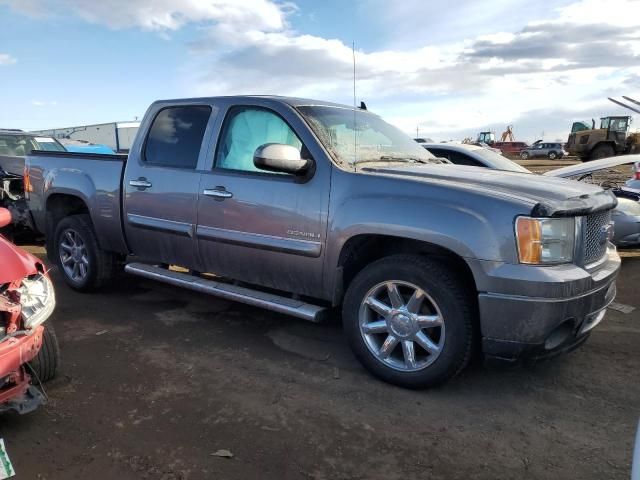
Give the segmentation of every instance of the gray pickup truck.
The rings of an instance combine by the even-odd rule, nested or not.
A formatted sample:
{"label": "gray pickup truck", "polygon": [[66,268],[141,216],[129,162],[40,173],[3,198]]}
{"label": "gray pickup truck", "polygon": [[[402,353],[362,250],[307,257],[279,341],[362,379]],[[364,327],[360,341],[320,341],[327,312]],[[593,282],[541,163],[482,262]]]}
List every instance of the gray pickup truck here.
{"label": "gray pickup truck", "polygon": [[490,358],[512,361],[553,356],[582,344],[614,298],[620,259],[609,241],[615,197],[595,186],[566,180],[443,164],[407,136],[364,108],[354,108],[319,101],[274,97],[225,97],[159,101],[149,107],[129,156],[36,152],[28,156],[25,181],[30,209],[37,229],[46,235],[48,253],[72,288],[91,291],[107,283],[123,264],[126,272],[317,322],[341,305],[344,331],[356,356],[370,372],[390,383],[416,388],[440,384],[464,369],[475,349]]}

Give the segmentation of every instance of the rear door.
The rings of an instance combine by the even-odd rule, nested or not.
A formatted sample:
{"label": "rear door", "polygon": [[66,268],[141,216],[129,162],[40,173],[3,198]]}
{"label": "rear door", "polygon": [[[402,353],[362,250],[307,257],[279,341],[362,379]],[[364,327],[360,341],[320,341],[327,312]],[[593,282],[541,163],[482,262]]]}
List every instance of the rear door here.
{"label": "rear door", "polygon": [[208,138],[214,118],[214,109],[209,105],[185,103],[181,105],[164,106],[159,105],[151,109],[140,129],[149,133],[145,139],[136,140],[133,151],[126,166],[123,189],[124,193],[125,231],[128,243],[133,253],[140,259],[195,268],[198,262],[194,235],[200,175],[198,167],[204,160],[207,142],[203,139]]}
{"label": "rear door", "polygon": [[[212,146],[211,170],[202,173],[198,208],[197,237],[203,270],[245,282],[302,294],[316,294],[321,290],[326,224],[329,199],[331,166],[323,156],[323,151],[300,117],[295,114],[290,107],[279,102],[261,104],[255,99],[244,105],[229,105],[220,129],[217,145]],[[267,143],[284,143],[300,149],[302,157],[315,159],[315,169],[303,178],[291,175],[262,171],[253,166],[253,155],[257,147]]]}

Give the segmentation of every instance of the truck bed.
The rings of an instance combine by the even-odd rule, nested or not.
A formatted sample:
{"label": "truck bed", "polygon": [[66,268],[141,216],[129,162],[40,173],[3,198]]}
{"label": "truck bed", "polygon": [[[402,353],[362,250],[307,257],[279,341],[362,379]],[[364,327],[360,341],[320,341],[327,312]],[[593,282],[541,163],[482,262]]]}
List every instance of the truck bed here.
{"label": "truck bed", "polygon": [[5,171],[5,172],[21,176],[23,174],[25,162],[25,157],[7,156],[0,155],[0,169]]}
{"label": "truck bed", "polygon": [[31,190],[28,194],[30,211],[37,231],[51,236],[53,232],[47,232],[47,205],[51,206],[50,192],[58,196],[69,195],[81,199],[86,209],[90,214],[100,245],[103,249],[115,252],[126,252],[126,245],[122,231],[121,203],[121,184],[127,155],[90,154],[84,153],[39,151],[35,150],[27,156],[26,162]]}

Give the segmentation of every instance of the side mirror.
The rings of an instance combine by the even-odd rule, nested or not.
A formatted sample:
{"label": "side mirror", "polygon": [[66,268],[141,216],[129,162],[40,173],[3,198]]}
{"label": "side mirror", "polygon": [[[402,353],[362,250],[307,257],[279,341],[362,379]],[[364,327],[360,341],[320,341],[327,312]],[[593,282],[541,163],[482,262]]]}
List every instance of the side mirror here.
{"label": "side mirror", "polygon": [[284,173],[296,175],[302,175],[307,172],[311,164],[311,160],[302,159],[298,149],[290,145],[273,143],[269,143],[261,146],[256,149],[253,160],[256,167],[263,170],[280,173]]}
{"label": "side mirror", "polygon": [[0,228],[2,228],[11,224],[12,222],[12,217],[11,213],[8,209],[4,208],[0,208]]}

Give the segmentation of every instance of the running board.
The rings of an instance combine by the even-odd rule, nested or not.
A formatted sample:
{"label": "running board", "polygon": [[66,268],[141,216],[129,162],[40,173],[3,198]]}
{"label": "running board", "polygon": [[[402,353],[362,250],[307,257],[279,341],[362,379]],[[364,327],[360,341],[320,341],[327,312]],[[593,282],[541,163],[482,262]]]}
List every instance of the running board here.
{"label": "running board", "polygon": [[125,266],[125,271],[131,274],[218,297],[228,300],[235,301],[281,313],[317,323],[323,320],[327,311],[326,307],[306,303],[302,301],[230,284],[169,270],[157,266],[140,263],[130,263]]}

